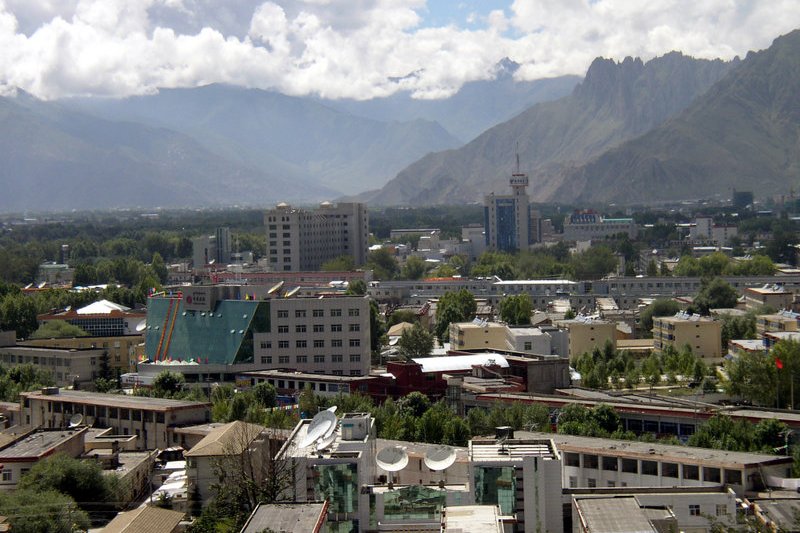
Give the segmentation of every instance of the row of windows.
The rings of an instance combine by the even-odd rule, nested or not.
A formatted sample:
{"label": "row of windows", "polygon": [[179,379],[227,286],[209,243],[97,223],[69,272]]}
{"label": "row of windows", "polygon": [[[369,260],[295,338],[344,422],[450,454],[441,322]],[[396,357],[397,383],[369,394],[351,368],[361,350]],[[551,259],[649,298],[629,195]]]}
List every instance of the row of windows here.
{"label": "row of windows", "polygon": [[[315,348],[325,348],[325,341],[320,339],[314,339],[312,346]],[[330,347],[335,348],[343,347],[343,339],[333,339],[331,342]],[[282,340],[278,342],[278,349],[290,349],[290,341],[286,340]],[[295,348],[307,348],[308,344],[307,340],[295,340]],[[361,339],[349,339],[348,344],[349,347],[361,347]],[[271,342],[261,342],[261,349],[270,349],[272,344]]]}
{"label": "row of windows", "polygon": [[[663,462],[612,457],[600,456],[589,454],[583,454],[583,468],[590,469],[601,469],[605,471],[619,471],[627,473],[658,476],[660,467],[662,477],[679,478],[679,466],[682,471],[682,479],[695,480],[700,480],[701,466],[695,465]],[[721,481],[721,469],[712,467],[702,467],[703,481],[718,483]],[[742,473],[738,470],[730,470],[724,469],[725,483],[737,485],[742,484]],[[565,466],[580,467],[580,454],[576,453],[566,452],[564,456]]]}
{"label": "row of windows", "polygon": [[[342,309],[340,308],[329,309],[329,317],[342,317]],[[304,309],[299,309],[294,312],[295,318],[306,318],[308,312]],[[348,316],[353,317],[360,316],[360,309],[356,308],[348,308]],[[312,317],[324,317],[324,309],[312,309]],[[284,310],[277,310],[277,318],[288,318],[289,314],[288,310],[282,309]]]}
{"label": "row of windows", "polygon": [[100,406],[77,404],[73,404],[69,402],[48,402],[47,405],[48,412],[63,413],[67,415],[79,413],[89,416],[125,420],[151,422],[155,419],[156,423],[164,423],[165,417],[163,412],[154,412],[149,410],[145,410]]}
{"label": "row of windows", "polygon": [[[277,364],[291,364],[291,356],[277,356]],[[300,364],[308,364],[308,355],[297,355],[295,358],[295,363]],[[322,354],[315,354],[312,359],[314,363],[326,363],[326,356]],[[343,355],[339,354],[333,354],[331,357],[331,363],[343,363]],[[349,354],[349,362],[353,363],[357,363],[361,361],[361,354]],[[261,356],[261,364],[273,364],[274,358],[273,356]]]}
{"label": "row of windows", "polygon": [[[315,324],[311,327],[314,333],[325,333],[325,328],[324,324]],[[307,324],[299,324],[295,326],[295,333],[307,333]],[[360,332],[360,324],[358,323],[348,324],[348,332]],[[289,325],[278,325],[278,333],[283,334],[289,333]],[[329,327],[331,332],[342,332],[342,324],[333,324]]]}

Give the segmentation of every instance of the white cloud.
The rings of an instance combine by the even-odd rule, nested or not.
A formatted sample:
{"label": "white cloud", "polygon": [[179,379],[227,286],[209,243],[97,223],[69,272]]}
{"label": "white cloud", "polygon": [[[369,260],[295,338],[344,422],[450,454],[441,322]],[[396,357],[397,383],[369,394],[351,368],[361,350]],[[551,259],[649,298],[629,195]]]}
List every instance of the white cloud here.
{"label": "white cloud", "polygon": [[620,59],[629,55],[648,58],[674,50],[701,57],[729,57],[768,46],[774,37],[800,26],[800,0],[757,2],[750,0],[666,0],[648,3],[629,0],[509,0],[509,6],[472,19],[484,26],[471,30],[454,26],[431,27],[423,23],[428,11],[425,0],[240,0],[233,2],[203,0],[0,0],[0,86],[21,88],[43,98],[90,94],[119,95],[148,93],[161,88],[221,82],[278,90],[290,94],[317,94],[330,97],[372,98],[403,90],[421,98],[447,97],[468,81],[488,78],[498,60],[506,56],[523,65],[516,75],[524,80],[570,73],[582,74],[596,55]]}

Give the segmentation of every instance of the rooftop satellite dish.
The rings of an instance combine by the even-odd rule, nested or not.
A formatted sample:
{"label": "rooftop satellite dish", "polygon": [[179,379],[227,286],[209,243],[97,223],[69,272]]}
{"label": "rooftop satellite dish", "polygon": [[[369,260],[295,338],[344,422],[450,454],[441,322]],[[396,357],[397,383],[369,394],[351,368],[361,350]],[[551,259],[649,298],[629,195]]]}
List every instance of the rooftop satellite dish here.
{"label": "rooftop satellite dish", "polygon": [[147,320],[143,320],[137,324],[136,329],[137,332],[141,332],[145,330],[147,326],[146,321]]}
{"label": "rooftop satellite dish", "polygon": [[83,415],[79,413],[76,413],[70,418],[69,427],[76,427],[82,424],[84,419]]}
{"label": "rooftop satellite dish", "polygon": [[377,453],[376,458],[376,464],[382,469],[388,472],[394,472],[399,471],[406,467],[409,461],[408,455],[404,448],[395,445],[384,448]]}
{"label": "rooftop satellite dish", "polygon": [[280,281],[268,290],[267,294],[273,294],[280,290],[283,286],[284,285],[284,281]]}
{"label": "rooftop satellite dish", "polygon": [[327,448],[336,440],[337,436],[335,432],[331,432],[330,435],[324,437],[317,441],[317,443],[315,447],[316,451],[321,451]]}
{"label": "rooftop satellite dish", "polygon": [[334,413],[337,411],[337,407],[335,404],[327,409],[327,411]]}
{"label": "rooftop satellite dish", "polygon": [[424,463],[430,470],[437,471],[442,471],[452,466],[456,459],[456,452],[452,447],[445,445],[439,445],[428,448],[424,457]]}
{"label": "rooftop satellite dish", "polygon": [[335,428],[336,422],[337,420],[335,414],[326,410],[319,413],[314,417],[308,427],[305,437],[299,442],[298,446],[301,448],[305,448],[313,444],[330,433],[331,427]]}

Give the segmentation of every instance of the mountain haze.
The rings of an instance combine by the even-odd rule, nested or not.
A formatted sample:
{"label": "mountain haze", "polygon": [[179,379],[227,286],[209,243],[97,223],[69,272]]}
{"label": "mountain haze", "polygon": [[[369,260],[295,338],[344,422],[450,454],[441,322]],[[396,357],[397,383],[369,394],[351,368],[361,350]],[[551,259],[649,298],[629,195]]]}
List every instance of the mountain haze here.
{"label": "mountain haze", "polygon": [[681,111],[727,73],[737,62],[699,60],[674,52],[645,63],[639,59],[627,58],[621,62],[599,58],[592,63],[584,80],[567,96],[556,101],[537,104],[508,121],[495,126],[461,148],[427,155],[402,171],[380,191],[368,196],[369,201],[379,204],[429,204],[479,201],[488,192],[505,193],[517,150],[522,162],[522,169],[531,175],[531,195],[538,200],[548,199],[560,188],[564,165],[577,165],[651,129]]}
{"label": "mountain haze", "polygon": [[720,195],[728,197],[732,188],[755,191],[757,195],[783,194],[800,185],[800,29],[775,40],[769,49],[748,55],[741,65],[708,91],[681,114],[657,128],[602,155],[585,166],[565,172],[562,183],[551,196],[557,200],[637,202],[644,201],[687,199]]}
{"label": "mountain haze", "polygon": [[292,181],[232,162],[211,153],[193,139],[173,131],[130,123],[109,121],[65,108],[57,103],[43,102],[21,92],[14,98],[0,98],[0,189],[0,210],[15,211],[34,209],[56,210],[140,206],[193,206],[249,203],[254,197],[277,199],[276,190],[282,191],[281,197],[304,198],[307,194],[307,184]]}

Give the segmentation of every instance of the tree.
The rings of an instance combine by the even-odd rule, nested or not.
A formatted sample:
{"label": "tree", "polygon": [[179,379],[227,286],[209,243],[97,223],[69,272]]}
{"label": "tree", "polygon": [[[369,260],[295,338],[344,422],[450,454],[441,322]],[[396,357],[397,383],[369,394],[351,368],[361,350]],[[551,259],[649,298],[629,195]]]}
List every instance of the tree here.
{"label": "tree", "polygon": [[387,330],[386,326],[381,318],[381,314],[378,305],[375,301],[370,299],[370,349],[373,354],[379,354],[381,349],[384,336]]}
{"label": "tree", "polygon": [[642,312],[640,316],[640,326],[643,333],[650,335],[653,327],[653,317],[671,316],[674,315],[680,310],[680,306],[675,300],[669,299],[657,299],[646,308]]}
{"label": "tree", "polygon": [[167,283],[168,271],[165,262],[162,256],[159,252],[155,252],[152,257],[150,266],[152,270],[158,278],[161,284]]}
{"label": "tree", "polygon": [[434,336],[418,323],[415,323],[412,328],[408,328],[404,330],[397,344],[399,354],[407,360],[410,360],[414,358],[425,357],[429,356],[434,346]]}
{"label": "tree", "polygon": [[34,332],[30,336],[31,339],[44,339],[67,338],[88,336],[87,332],[78,326],[73,325],[63,320],[52,320],[45,322]]}
{"label": "tree", "polygon": [[185,377],[180,373],[164,370],[157,375],[154,379],[152,388],[154,396],[161,397],[169,397],[182,390],[185,383]]}
{"label": "tree", "polygon": [[572,257],[571,263],[573,270],[575,279],[584,280],[588,280],[599,279],[614,271],[618,263],[617,259],[609,248],[605,246],[594,246],[583,252],[576,254]]}
{"label": "tree", "polygon": [[707,315],[710,309],[719,308],[734,308],[738,300],[738,294],[735,288],[721,278],[713,278],[712,280],[703,282],[700,290],[693,302],[693,307],[703,315]]}
{"label": "tree", "polygon": [[418,280],[422,278],[427,270],[427,266],[424,260],[417,256],[409,256],[400,272],[400,278],[408,280]]}
{"label": "tree", "polygon": [[366,295],[367,291],[366,283],[361,279],[355,279],[348,282],[348,287],[346,291],[346,295],[354,295],[359,296]]}
{"label": "tree", "polygon": [[398,309],[391,313],[386,323],[387,328],[403,322],[414,323],[419,321],[419,318],[415,311],[407,309]]}
{"label": "tree", "polygon": [[23,490],[46,491],[56,491],[67,495],[75,500],[81,508],[88,511],[97,510],[113,506],[115,494],[115,479],[105,475],[97,462],[75,459],[60,451],[54,455],[34,464],[28,473],[21,478],[19,488]]}
{"label": "tree", "polygon": [[355,262],[353,256],[349,255],[342,255],[325,262],[321,266],[321,270],[328,272],[350,272],[355,270]]}
{"label": "tree", "polygon": [[755,314],[748,313],[746,316],[722,315],[721,337],[723,350],[727,350],[728,344],[730,340],[743,339],[756,339],[756,323]]}
{"label": "tree", "polygon": [[647,267],[646,272],[647,276],[652,277],[656,277],[658,274],[658,267],[654,259],[651,259],[648,264]]}
{"label": "tree", "polygon": [[499,303],[500,316],[503,321],[510,325],[527,325],[531,323],[532,304],[529,295],[525,294],[507,296]]}
{"label": "tree", "polygon": [[373,270],[375,277],[380,280],[391,280],[397,275],[399,268],[396,260],[388,248],[380,248],[369,252],[367,260],[367,267]]}
{"label": "tree", "polygon": [[444,342],[448,336],[448,329],[451,322],[462,322],[472,320],[477,310],[477,306],[474,296],[466,289],[461,289],[458,291],[447,291],[439,300],[436,310],[436,318],[435,335],[440,341]]}
{"label": "tree", "polygon": [[53,490],[23,489],[19,488],[13,492],[3,491],[0,495],[0,514],[7,517],[14,531],[22,531],[30,533],[43,533],[81,531],[89,530],[90,524],[88,515],[76,505],[75,501],[69,496]]}
{"label": "tree", "polygon": [[252,394],[255,401],[263,408],[271,408],[277,406],[277,394],[274,386],[266,382],[262,382],[255,385],[252,390]]}

